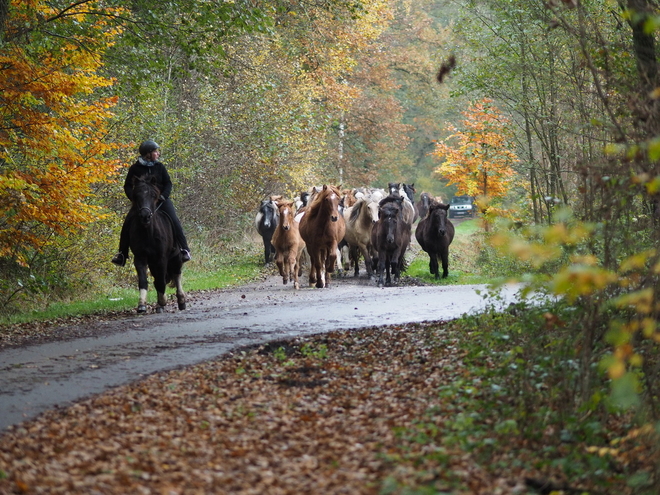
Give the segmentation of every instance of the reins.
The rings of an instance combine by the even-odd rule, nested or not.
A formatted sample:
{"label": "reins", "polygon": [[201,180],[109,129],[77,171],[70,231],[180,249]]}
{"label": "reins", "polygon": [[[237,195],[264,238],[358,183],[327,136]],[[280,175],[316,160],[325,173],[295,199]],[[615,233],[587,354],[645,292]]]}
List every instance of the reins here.
{"label": "reins", "polygon": [[162,202],[159,202],[156,208],[152,211],[150,207],[144,206],[140,208],[139,209],[138,211],[146,210],[149,212],[149,216],[150,218],[160,209],[164,202],[165,201],[160,201]]}

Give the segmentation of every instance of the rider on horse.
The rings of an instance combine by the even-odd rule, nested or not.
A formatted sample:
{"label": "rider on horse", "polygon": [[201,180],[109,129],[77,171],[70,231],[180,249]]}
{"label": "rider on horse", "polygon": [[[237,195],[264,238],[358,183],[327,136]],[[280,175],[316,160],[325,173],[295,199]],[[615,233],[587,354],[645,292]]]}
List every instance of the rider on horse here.
{"label": "rider on horse", "polygon": [[[132,201],[133,183],[133,178],[145,175],[154,176],[157,185],[161,192],[161,202],[159,209],[167,214],[173,225],[175,238],[181,250],[182,261],[188,261],[192,259],[185,235],[172,203],[169,198],[172,188],[172,182],[164,164],[158,160],[160,153],[160,148],[158,144],[150,139],[140,144],[139,151],[140,156],[134,164],[129,168],[124,185],[124,190],[128,199]],[[119,247],[119,251],[110,261],[119,266],[124,266],[128,257],[130,238],[130,224],[136,213],[132,207],[126,217],[121,231]]]}

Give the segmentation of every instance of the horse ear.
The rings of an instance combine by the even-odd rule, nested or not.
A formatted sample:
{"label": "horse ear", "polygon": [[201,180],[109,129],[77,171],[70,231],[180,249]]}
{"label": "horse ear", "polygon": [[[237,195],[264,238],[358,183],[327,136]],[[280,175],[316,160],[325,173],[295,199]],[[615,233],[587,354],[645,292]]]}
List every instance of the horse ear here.
{"label": "horse ear", "polygon": [[441,208],[445,210],[449,210],[450,205],[448,204],[440,204],[440,208]]}
{"label": "horse ear", "polygon": [[325,184],[323,186],[323,191],[326,191],[328,188],[328,186],[329,185]]}

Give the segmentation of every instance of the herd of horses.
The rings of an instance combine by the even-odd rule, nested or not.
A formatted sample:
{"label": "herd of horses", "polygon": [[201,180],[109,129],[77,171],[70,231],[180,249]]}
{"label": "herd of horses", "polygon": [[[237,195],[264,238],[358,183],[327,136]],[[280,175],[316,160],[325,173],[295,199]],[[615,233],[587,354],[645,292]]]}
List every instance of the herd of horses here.
{"label": "herd of horses", "polygon": [[[319,288],[329,287],[335,269],[348,271],[352,263],[355,276],[359,276],[359,265],[362,258],[369,277],[376,278],[378,286],[390,285],[399,281],[405,254],[410,244],[413,224],[418,221],[415,231],[415,239],[430,258],[429,271],[439,279],[439,259],[442,265],[442,277],[448,277],[448,250],[454,236],[454,228],[447,215],[449,206],[423,192],[415,203],[413,184],[389,183],[388,189],[364,188],[343,191],[332,185],[310,188],[293,201],[275,195],[262,201],[255,219],[256,228],[263,240],[265,263],[275,261],[284,284],[292,281],[295,289],[299,289],[303,265],[309,265],[309,285]],[[130,244],[138,277],[139,297],[137,313],[147,312],[148,269],[152,276],[157,295],[156,312],[162,312],[167,304],[165,290],[168,283],[175,287],[179,310],[187,308],[181,278],[183,262],[169,218],[159,208],[161,192],[154,181],[146,177],[135,178],[132,205],[137,212],[130,226]]]}
{"label": "herd of horses", "polygon": [[443,279],[448,276],[448,259],[449,247],[454,237],[454,227],[448,217],[449,205],[437,200],[427,193],[422,193],[418,202],[414,198],[414,184],[388,183],[388,190],[373,188],[362,188],[342,191],[333,185],[311,188],[292,200],[276,195],[262,201],[254,224],[264,243],[264,263],[275,261],[284,284],[292,281],[297,290],[300,286],[299,279],[305,264],[309,264],[309,285],[321,288],[329,286],[332,272],[348,271],[353,266],[355,277],[359,276],[360,259],[363,259],[368,276],[376,279],[378,286],[390,285],[399,281],[404,262],[404,256],[411,242],[413,224],[418,221],[415,231],[416,241],[430,257],[429,270],[436,278],[440,278],[439,266],[441,262]]}

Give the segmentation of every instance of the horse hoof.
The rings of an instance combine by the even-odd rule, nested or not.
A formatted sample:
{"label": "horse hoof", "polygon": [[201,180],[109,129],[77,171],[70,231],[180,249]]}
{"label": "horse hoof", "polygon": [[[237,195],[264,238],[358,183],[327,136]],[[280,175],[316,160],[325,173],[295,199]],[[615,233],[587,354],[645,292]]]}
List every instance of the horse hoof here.
{"label": "horse hoof", "polygon": [[186,308],[186,304],[185,302],[183,303],[178,303],[178,309],[181,310],[185,310]]}
{"label": "horse hoof", "polygon": [[158,306],[156,309],[156,313],[162,313],[164,312],[164,308],[162,306]]}
{"label": "horse hoof", "polygon": [[137,309],[137,313],[146,313],[147,311],[147,307],[144,305],[139,305]]}

